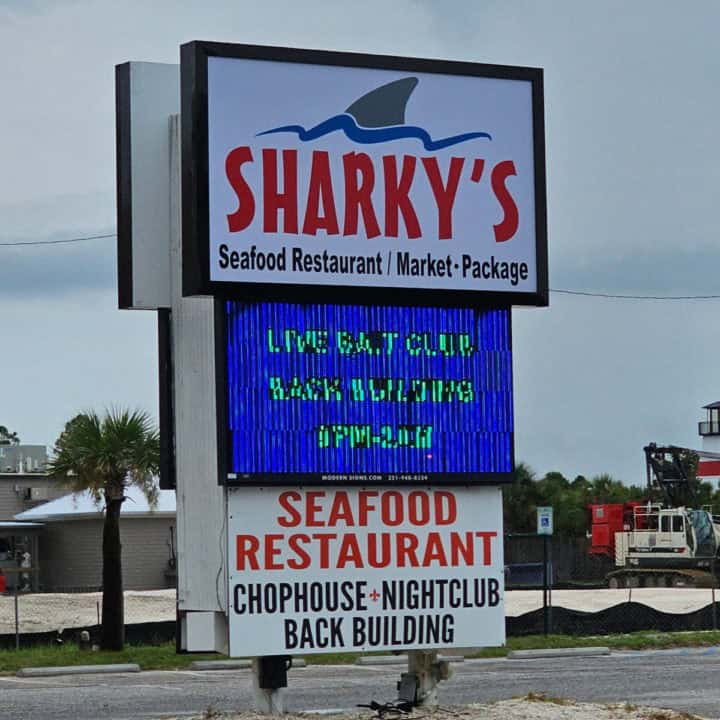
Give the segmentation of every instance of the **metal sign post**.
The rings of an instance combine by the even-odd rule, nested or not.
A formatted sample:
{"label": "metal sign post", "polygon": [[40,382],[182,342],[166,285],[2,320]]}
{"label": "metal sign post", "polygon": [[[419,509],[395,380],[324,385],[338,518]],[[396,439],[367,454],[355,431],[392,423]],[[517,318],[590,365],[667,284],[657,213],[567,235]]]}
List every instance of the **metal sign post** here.
{"label": "metal sign post", "polygon": [[537,507],[537,532],[543,539],[543,620],[544,634],[547,635],[551,632],[552,622],[552,567],[551,546],[550,539],[553,533],[553,507]]}

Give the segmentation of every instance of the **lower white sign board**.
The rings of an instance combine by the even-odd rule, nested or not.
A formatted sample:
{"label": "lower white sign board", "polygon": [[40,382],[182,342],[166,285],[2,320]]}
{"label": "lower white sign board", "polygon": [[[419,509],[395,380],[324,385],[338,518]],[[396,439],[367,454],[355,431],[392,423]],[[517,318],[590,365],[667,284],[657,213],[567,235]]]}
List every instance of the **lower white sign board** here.
{"label": "lower white sign board", "polygon": [[229,575],[229,640],[231,657],[347,651],[396,650],[499,646],[505,642],[501,489],[496,486],[452,488],[228,488]]}

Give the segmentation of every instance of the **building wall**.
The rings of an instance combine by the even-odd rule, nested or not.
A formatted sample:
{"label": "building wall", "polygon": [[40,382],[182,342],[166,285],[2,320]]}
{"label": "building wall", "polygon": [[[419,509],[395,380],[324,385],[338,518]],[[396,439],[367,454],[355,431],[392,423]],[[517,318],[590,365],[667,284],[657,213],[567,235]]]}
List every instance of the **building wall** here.
{"label": "building wall", "polygon": [[720,452],[720,435],[707,435],[701,437],[701,449],[705,451],[710,452],[716,453]]}
{"label": "building wall", "polygon": [[0,444],[0,473],[10,472],[14,473],[35,472],[43,472],[48,459],[46,447],[42,445],[16,445]]}
{"label": "building wall", "polygon": [[[68,489],[61,486],[59,482],[41,473],[0,473],[0,521],[12,521],[15,515],[48,501],[68,494]],[[26,494],[33,488],[38,488],[42,490],[47,490],[46,497],[30,500],[26,500]]]}
{"label": "building wall", "polygon": [[[46,591],[98,590],[102,583],[102,518],[48,522],[40,538],[40,568],[41,586]],[[120,525],[121,534],[124,589],[129,590],[144,590],[168,587],[165,573],[168,567],[170,528],[175,528],[175,518],[166,516],[136,518],[121,518]]]}

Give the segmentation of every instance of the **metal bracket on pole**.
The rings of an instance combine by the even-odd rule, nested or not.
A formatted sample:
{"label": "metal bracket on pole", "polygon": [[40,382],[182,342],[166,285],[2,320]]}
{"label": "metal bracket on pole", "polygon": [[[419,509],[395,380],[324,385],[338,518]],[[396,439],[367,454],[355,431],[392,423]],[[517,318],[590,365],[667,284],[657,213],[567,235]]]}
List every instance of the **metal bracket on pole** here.
{"label": "metal bracket on pole", "polygon": [[287,685],[287,671],[291,664],[291,658],[287,656],[265,656],[252,659],[253,688],[257,709],[261,712],[267,714],[283,714],[285,710],[285,689]]}

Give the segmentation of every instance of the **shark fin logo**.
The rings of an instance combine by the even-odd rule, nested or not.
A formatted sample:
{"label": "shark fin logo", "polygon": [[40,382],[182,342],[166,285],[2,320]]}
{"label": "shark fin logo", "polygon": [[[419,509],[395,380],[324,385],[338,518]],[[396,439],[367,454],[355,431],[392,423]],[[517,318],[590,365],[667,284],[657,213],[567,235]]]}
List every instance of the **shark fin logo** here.
{"label": "shark fin logo", "polygon": [[[510,241],[518,231],[520,216],[511,181],[518,174],[513,159],[490,160],[476,153],[486,150],[493,139],[488,132],[478,130],[434,139],[426,129],[405,122],[407,102],[420,81],[409,76],[376,88],[354,101],[345,111],[308,128],[296,124],[269,128],[254,135],[265,147],[241,145],[230,150],[225,158],[225,177],[236,198],[237,206],[226,213],[228,232],[241,233],[257,220],[256,229],[265,234],[293,236],[360,237],[369,240],[377,237],[414,239],[433,237],[445,242],[454,238],[456,200],[463,197],[475,219],[470,225],[466,219],[463,234],[491,236],[496,244]],[[333,133],[340,133],[359,146],[338,154],[333,150],[312,145],[313,141]],[[464,146],[449,158],[442,158],[438,151],[455,146]],[[396,140],[419,141],[416,148],[398,149]],[[490,209],[481,216],[477,210],[479,197]],[[294,135],[299,139],[301,147],[283,147]],[[490,155],[497,156],[499,149],[495,144]]]}
{"label": "shark fin logo", "polygon": [[468,132],[443,138],[433,139],[428,131],[423,128],[405,123],[405,114],[407,102],[419,81],[415,76],[394,81],[377,88],[364,95],[354,102],[341,114],[335,115],[308,129],[300,125],[286,125],[259,132],[257,136],[262,136],[280,133],[295,133],[301,142],[310,142],[335,132],[343,132],[348,139],[359,144],[378,144],[404,139],[419,139],[426,151],[433,152],[475,139],[493,140],[488,132]]}

